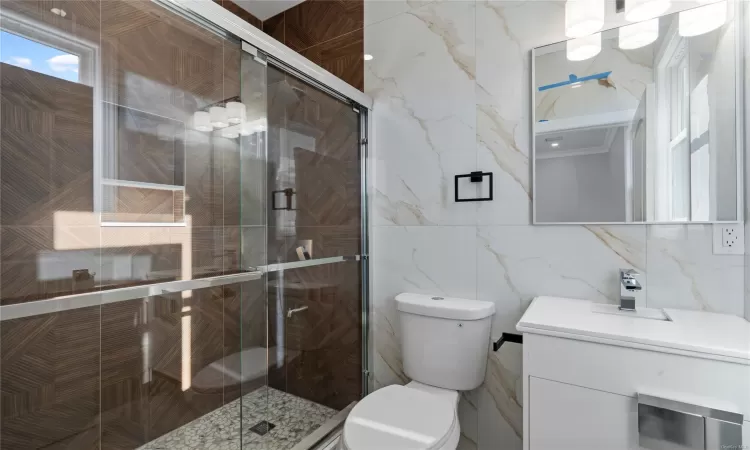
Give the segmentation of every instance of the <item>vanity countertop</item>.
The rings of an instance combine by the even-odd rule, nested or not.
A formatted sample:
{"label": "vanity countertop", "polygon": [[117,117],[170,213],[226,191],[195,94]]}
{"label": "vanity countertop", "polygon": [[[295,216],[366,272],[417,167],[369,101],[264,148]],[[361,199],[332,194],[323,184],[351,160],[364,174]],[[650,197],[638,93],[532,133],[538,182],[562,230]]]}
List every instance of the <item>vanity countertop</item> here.
{"label": "vanity countertop", "polygon": [[592,312],[592,301],[544,296],[535,298],[516,326],[521,333],[534,333],[607,344],[648,349],[669,353],[686,354],[696,357],[729,361],[750,365],[750,323],[740,317],[724,314],[664,308],[664,311],[673,321],[655,320]]}

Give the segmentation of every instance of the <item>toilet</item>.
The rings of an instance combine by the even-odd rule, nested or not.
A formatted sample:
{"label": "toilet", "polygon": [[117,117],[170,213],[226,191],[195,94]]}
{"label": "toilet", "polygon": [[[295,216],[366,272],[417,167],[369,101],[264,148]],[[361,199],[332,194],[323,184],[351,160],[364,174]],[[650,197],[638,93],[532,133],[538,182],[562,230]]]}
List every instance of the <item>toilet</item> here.
{"label": "toilet", "polygon": [[402,293],[395,298],[400,320],[400,332],[404,373],[413,381],[404,386],[395,385],[382,388],[365,397],[351,411],[345,422],[338,450],[420,450],[424,449],[455,450],[460,436],[460,427],[457,415],[459,392],[477,388],[484,380],[494,306],[491,302],[406,293]]}

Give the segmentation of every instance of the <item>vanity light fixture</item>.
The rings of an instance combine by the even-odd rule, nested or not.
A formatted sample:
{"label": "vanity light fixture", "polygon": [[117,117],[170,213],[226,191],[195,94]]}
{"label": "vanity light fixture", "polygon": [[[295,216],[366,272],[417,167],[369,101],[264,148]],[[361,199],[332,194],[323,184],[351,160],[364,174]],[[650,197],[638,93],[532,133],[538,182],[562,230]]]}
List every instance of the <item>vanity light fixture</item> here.
{"label": "vanity light fixture", "polygon": [[229,125],[228,120],[228,116],[226,107],[217,106],[209,107],[209,111],[211,124],[214,128],[224,128]]}
{"label": "vanity light fixture", "polygon": [[605,11],[605,0],[567,0],[565,7],[565,33],[567,37],[572,38],[584,37],[601,30],[604,25]]}
{"label": "vanity light fixture", "polygon": [[224,138],[233,139],[237,138],[240,134],[239,133],[236,129],[236,127],[231,127],[233,128],[228,128],[222,131],[222,135]]}
{"label": "vanity light fixture", "polygon": [[680,36],[687,37],[695,36],[707,33],[721,27],[726,22],[728,10],[727,1],[724,0],[719,2],[680,12],[678,18],[679,22],[678,31]]}
{"label": "vanity light fixture", "polygon": [[214,129],[211,124],[210,115],[208,112],[202,111],[198,111],[193,114],[193,126],[196,130],[204,132],[210,132]]}
{"label": "vanity light fixture", "polygon": [[249,136],[256,133],[260,133],[266,131],[266,123],[265,119],[258,119],[256,120],[242,123],[239,128],[239,134],[243,136]]}
{"label": "vanity light fixture", "polygon": [[244,122],[240,127],[239,134],[243,136],[248,136],[252,135],[255,131],[255,127],[249,122]]}
{"label": "vanity light fixture", "polygon": [[619,48],[624,49],[635,49],[643,47],[652,43],[658,38],[659,32],[659,18],[654,19],[623,26],[619,28]]}
{"label": "vanity light fixture", "polygon": [[566,47],[567,59],[571,61],[581,61],[589,59],[597,55],[601,50],[602,45],[601,38],[601,33],[595,33],[591,35],[573,39],[566,41]]}
{"label": "vanity light fixture", "polygon": [[246,108],[244,104],[240,102],[236,102],[232,101],[226,103],[227,119],[230,124],[238,124],[242,123],[245,119],[246,115]]}
{"label": "vanity light fixture", "polygon": [[668,10],[671,5],[671,0],[625,0],[625,20],[632,22],[640,22],[658,17]]}

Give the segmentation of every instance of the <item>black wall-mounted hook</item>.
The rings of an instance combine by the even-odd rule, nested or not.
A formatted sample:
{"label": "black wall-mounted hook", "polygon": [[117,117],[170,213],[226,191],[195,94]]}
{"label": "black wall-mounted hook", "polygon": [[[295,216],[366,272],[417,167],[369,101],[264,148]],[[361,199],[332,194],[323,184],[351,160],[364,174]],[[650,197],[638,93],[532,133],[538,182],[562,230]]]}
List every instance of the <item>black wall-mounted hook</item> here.
{"label": "black wall-mounted hook", "polygon": [[493,343],[493,351],[498,351],[502,345],[506,342],[510,342],[514,343],[523,344],[523,336],[519,334],[507,333],[502,333],[501,338]]}

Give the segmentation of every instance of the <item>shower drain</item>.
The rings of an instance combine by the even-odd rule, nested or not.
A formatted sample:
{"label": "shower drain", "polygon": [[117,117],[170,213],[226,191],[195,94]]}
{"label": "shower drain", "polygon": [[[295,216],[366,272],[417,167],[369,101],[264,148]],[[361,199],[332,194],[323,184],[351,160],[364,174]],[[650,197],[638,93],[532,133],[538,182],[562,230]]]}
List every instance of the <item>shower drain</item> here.
{"label": "shower drain", "polygon": [[267,421],[261,421],[250,428],[251,431],[261,436],[266,434],[277,426]]}

